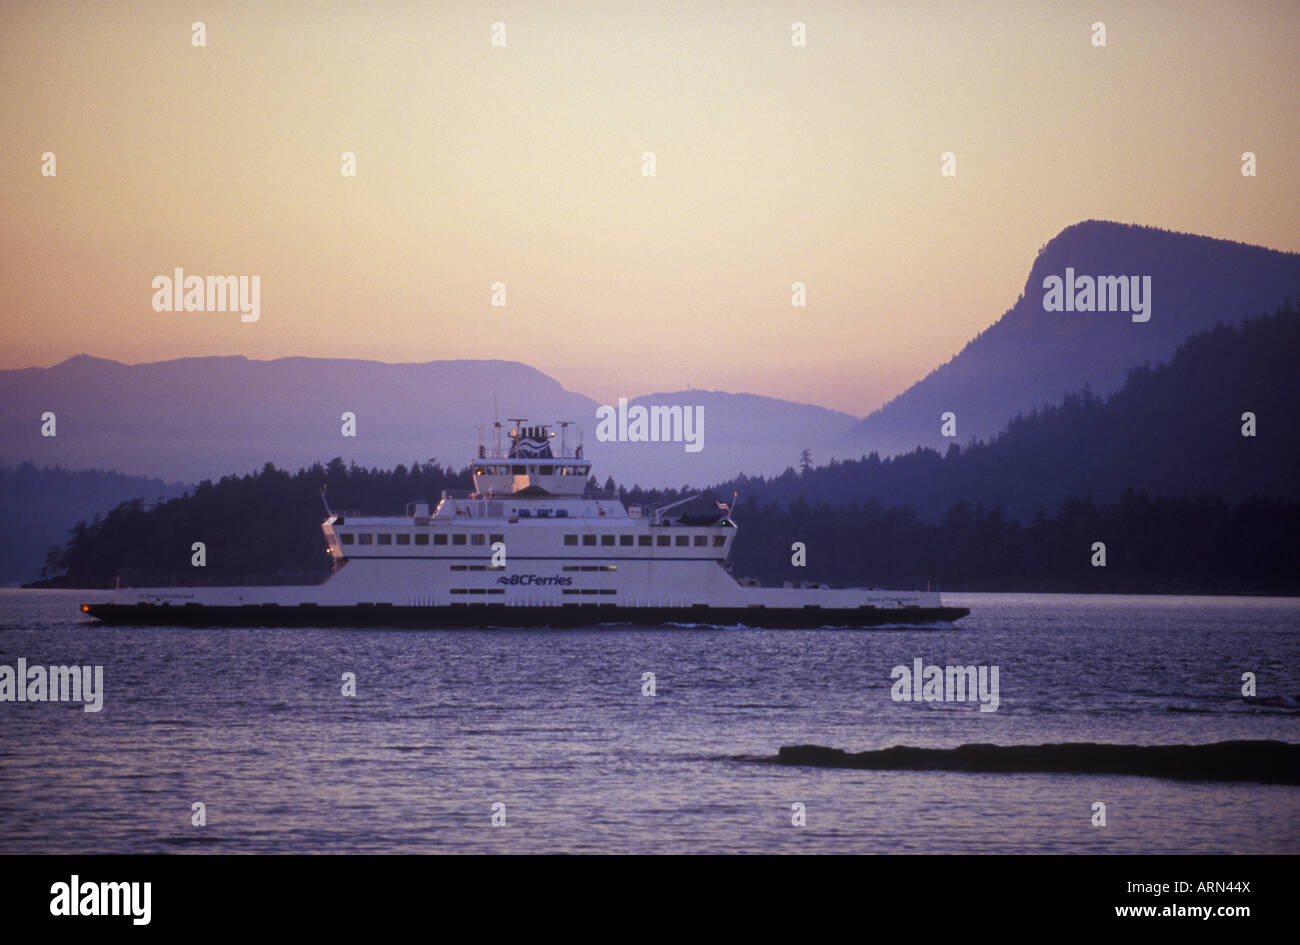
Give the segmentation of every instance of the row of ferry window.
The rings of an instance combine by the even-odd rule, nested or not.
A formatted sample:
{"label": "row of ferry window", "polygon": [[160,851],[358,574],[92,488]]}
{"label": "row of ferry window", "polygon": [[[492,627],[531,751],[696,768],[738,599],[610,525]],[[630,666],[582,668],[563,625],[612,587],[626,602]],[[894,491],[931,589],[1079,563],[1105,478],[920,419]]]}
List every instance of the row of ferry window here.
{"label": "row of ferry window", "polygon": [[[606,534],[598,536],[594,534],[577,535],[573,534],[565,534],[564,539],[565,546],[578,546],[580,541],[583,546],[596,546],[598,537],[601,546],[613,546],[617,537],[617,544],[623,546],[633,546],[635,536],[637,545],[644,547],[654,545],[662,547],[672,546],[687,547],[693,543],[695,547],[708,547],[710,535],[700,534],[692,536],[683,534],[671,535],[663,534],[653,535],[618,535]],[[725,545],[726,536],[712,536],[712,547],[721,547]]]}
{"label": "row of ferry window", "polygon": [[[644,547],[655,545],[661,547],[687,547],[693,545],[697,547],[708,547],[710,536],[704,534],[690,535],[624,535],[566,534],[563,541],[565,546],[597,546],[611,546],[617,545],[628,546],[635,544]],[[430,545],[430,533],[358,533],[342,532],[339,536],[341,544],[369,546],[411,545],[413,537],[415,545]],[[432,544],[436,546],[451,545],[461,546],[466,545],[483,546],[505,540],[501,534],[485,535],[481,533],[433,533]],[[723,547],[726,540],[725,536],[712,536],[712,547]]]}
{"label": "row of ferry window", "polygon": [[541,465],[509,464],[498,464],[481,466],[481,472],[491,475],[536,475],[586,476],[590,470],[590,466]]}
{"label": "row of ferry window", "polygon": [[[504,588],[452,588],[449,592],[453,595],[500,595],[505,593]],[[615,589],[602,589],[584,588],[582,589],[563,589],[561,594],[568,595],[611,596],[617,594]]]}
{"label": "row of ferry window", "polygon": [[[388,546],[393,545],[408,546],[412,544],[412,536],[416,545],[430,545],[430,533],[399,533],[395,535],[390,533],[359,533],[355,535],[343,531],[339,536],[341,544],[348,545],[356,544],[366,546],[373,545]],[[445,533],[433,533],[432,544],[441,546],[449,544],[461,546],[466,545],[482,546],[504,541],[504,535],[500,534],[485,535],[481,533],[453,533],[449,535]]]}

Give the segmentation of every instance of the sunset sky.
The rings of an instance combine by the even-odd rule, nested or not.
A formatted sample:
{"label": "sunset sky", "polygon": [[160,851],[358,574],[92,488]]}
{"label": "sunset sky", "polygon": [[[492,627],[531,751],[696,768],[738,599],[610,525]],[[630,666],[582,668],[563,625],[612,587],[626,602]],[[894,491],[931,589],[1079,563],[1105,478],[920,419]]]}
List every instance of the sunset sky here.
{"label": "sunset sky", "polygon": [[[602,401],[689,386],[773,395],[864,415],[948,358],[1016,301],[1038,248],[1067,225],[1089,218],[1133,222],[1300,252],[1300,5],[1276,3],[583,3],[6,3],[0,10],[1,368],[48,366],[80,352],[132,363],[201,355],[354,357],[389,361],[494,358],[521,360]],[[261,276],[262,318],[248,325],[235,313],[155,313],[151,279],[179,267],[191,274]],[[1258,154],[1258,177],[1240,175],[1242,151]],[[793,281],[808,284],[808,307],[790,306]],[[791,46],[792,22],[807,23],[808,47]],[[956,153],[957,177],[939,175],[942,152]],[[655,151],[659,176],[642,177],[641,154]],[[507,307],[491,307],[490,286],[506,283]],[[193,21],[206,24],[206,49],[190,44]],[[43,152],[56,153],[57,177],[41,176]],[[1106,23],[1106,48],[1091,45],[1093,21]],[[340,174],[345,151],[357,154],[357,177]],[[489,43],[496,21],[506,24],[506,48]]]}

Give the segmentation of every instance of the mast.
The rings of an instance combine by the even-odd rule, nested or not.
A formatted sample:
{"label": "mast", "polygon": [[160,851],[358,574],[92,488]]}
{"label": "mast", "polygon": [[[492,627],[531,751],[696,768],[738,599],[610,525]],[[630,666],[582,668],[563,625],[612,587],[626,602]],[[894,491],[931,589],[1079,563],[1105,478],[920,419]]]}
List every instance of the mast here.
{"label": "mast", "polygon": [[527,418],[508,418],[512,428],[509,434],[511,441],[511,448],[510,453],[513,454],[519,438],[521,434],[521,424],[525,423]]}

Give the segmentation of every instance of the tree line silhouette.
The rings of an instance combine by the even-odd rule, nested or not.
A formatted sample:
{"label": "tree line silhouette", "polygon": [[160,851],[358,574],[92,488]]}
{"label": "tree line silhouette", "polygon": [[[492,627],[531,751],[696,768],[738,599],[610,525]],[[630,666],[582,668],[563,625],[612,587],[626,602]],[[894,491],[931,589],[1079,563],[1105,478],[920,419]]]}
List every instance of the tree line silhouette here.
{"label": "tree line silhouette", "polygon": [[[1300,594],[1300,500],[1252,498],[1233,506],[1218,497],[1162,498],[1127,490],[1114,505],[1070,498],[1051,516],[1042,508],[1027,526],[1006,517],[1001,509],[958,502],[935,524],[924,523],[911,508],[888,507],[875,499],[838,506],[799,499],[785,505],[743,498],[733,512],[739,527],[732,558],[734,573],[766,581],[820,580],[838,585],[913,588],[930,584],[953,590]],[[393,513],[414,496],[438,497],[442,489],[467,489],[469,473],[425,465],[384,470],[347,466],[337,460],[290,474],[269,464],[260,473],[201,484],[192,494],[147,507],[140,498],[122,503],[104,517],[77,524],[66,547],[51,549],[46,568],[52,586],[109,587],[118,579],[128,585],[310,583],[322,580],[332,569],[321,533],[320,484],[328,480],[330,497],[345,497],[346,507]],[[679,491],[620,493],[629,501],[673,501]],[[198,539],[206,545],[206,568],[191,566],[191,544]],[[792,566],[794,542],[805,544],[807,566]],[[1095,542],[1105,543],[1106,566],[1093,567]]]}
{"label": "tree line silhouette", "polygon": [[29,580],[39,572],[45,548],[67,541],[69,523],[89,518],[136,496],[145,496],[152,500],[177,497],[185,493],[185,484],[97,469],[74,470],[56,466],[39,467],[27,460],[14,466],[0,465],[0,558],[0,584]]}

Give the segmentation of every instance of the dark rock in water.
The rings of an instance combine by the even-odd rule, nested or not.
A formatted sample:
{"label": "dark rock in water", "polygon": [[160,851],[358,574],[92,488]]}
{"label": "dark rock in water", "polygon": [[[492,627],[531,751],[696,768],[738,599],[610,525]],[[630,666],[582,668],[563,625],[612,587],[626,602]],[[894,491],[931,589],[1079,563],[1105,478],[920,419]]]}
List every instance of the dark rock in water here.
{"label": "dark rock in water", "polygon": [[1228,741],[1202,745],[1149,746],[1077,743],[1012,746],[970,744],[951,749],[935,749],[899,746],[881,750],[849,753],[839,749],[813,745],[782,746],[776,760],[780,764],[877,770],[931,770],[1003,773],[1119,774],[1188,780],[1242,781],[1300,785],[1300,745],[1273,741],[1251,741]]}

